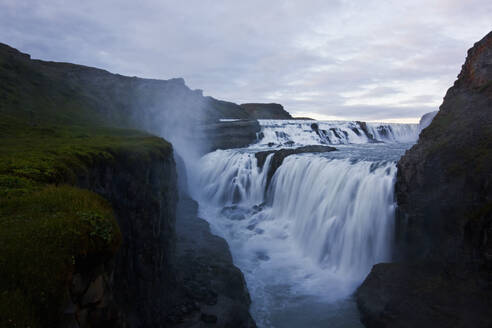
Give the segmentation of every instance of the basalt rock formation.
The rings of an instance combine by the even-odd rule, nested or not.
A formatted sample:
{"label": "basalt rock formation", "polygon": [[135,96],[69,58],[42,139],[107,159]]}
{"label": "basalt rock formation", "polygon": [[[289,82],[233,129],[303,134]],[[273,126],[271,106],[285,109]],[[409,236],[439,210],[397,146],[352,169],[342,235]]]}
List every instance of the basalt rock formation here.
{"label": "basalt rock formation", "polygon": [[357,292],[358,304],[362,314],[362,321],[369,327],[492,327],[492,319],[492,212],[492,31],[469,50],[466,61],[454,85],[448,90],[440,109],[430,125],[422,131],[417,144],[407,151],[398,163],[398,171],[395,189],[398,202],[395,263],[376,265]]}
{"label": "basalt rock formation", "polygon": [[[158,327],[165,321],[165,306],[170,302],[169,295],[175,280],[173,271],[176,239],[175,225],[176,215],[176,206],[178,198],[176,168],[172,148],[168,147],[162,155],[145,161],[140,158],[115,158],[113,162],[98,158],[88,169],[87,173],[79,176],[77,185],[101,195],[111,203],[123,238],[122,244],[114,260],[115,266],[111,277],[114,306],[124,313],[127,323],[131,327]],[[96,317],[95,323],[100,324],[102,319]],[[88,320],[95,315],[89,311]],[[78,318],[84,318],[79,311]],[[86,326],[81,322],[80,327]],[[98,277],[92,279],[97,282]],[[100,316],[104,320],[103,312]]]}
{"label": "basalt rock formation", "polygon": [[257,160],[257,164],[259,168],[263,168],[267,158],[271,154],[273,154],[268,170],[267,175],[267,181],[266,188],[268,188],[272,178],[278,168],[282,165],[283,161],[286,157],[294,154],[309,153],[321,153],[335,151],[336,148],[328,146],[314,145],[305,146],[294,148],[290,148],[275,150],[271,150],[254,153]]}

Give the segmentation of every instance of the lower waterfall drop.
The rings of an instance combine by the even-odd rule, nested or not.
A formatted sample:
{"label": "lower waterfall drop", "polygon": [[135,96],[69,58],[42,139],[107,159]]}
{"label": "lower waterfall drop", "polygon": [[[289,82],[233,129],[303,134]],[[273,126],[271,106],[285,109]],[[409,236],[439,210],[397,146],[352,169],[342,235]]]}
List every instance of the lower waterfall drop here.
{"label": "lower waterfall drop", "polygon": [[286,158],[273,180],[273,201],[271,215],[273,220],[288,221],[290,234],[304,254],[316,260],[323,268],[348,279],[359,281],[365,277],[373,264],[390,260],[390,248],[392,238],[394,209],[393,190],[396,167],[394,163],[377,164],[363,161],[352,163],[348,160],[328,159],[315,156],[306,156],[298,157],[293,156]]}

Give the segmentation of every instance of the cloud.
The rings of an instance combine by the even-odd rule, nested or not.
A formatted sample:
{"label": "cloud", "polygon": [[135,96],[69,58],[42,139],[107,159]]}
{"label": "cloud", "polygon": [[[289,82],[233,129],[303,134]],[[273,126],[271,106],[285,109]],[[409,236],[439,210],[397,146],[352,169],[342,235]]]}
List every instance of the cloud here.
{"label": "cloud", "polygon": [[407,3],[392,1],[321,0],[291,1],[248,1],[244,2],[211,0],[165,1],[92,0],[75,2],[60,0],[41,1],[27,0],[2,0],[0,4],[0,41],[11,45],[40,59],[74,62],[106,69],[126,75],[165,79],[183,76],[191,87],[203,89],[205,94],[235,102],[280,102],[292,113],[310,113],[315,116],[370,120],[418,119],[423,113],[437,108],[445,92],[457,75],[469,48],[489,31],[492,2],[485,0],[460,1],[456,0],[414,1]]}

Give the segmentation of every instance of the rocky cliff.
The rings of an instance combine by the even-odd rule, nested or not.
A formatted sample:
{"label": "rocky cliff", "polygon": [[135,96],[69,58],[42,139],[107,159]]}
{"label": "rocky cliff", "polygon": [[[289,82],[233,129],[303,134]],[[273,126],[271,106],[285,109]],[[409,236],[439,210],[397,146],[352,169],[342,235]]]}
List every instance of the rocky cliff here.
{"label": "rocky cliff", "polygon": [[250,116],[251,118],[256,119],[293,119],[293,117],[284,109],[282,105],[274,103],[246,103],[240,105]]}
{"label": "rocky cliff", "polygon": [[178,301],[168,314],[168,320],[169,326],[183,327],[225,327],[252,328],[257,327],[249,313],[250,298],[243,275],[239,269],[233,265],[233,260],[226,241],[218,236],[211,234],[209,224],[204,220],[198,217],[198,204],[189,197],[182,196],[178,205],[178,214],[176,228],[177,233],[176,258],[176,273],[177,281],[174,299]]}
{"label": "rocky cliff", "polygon": [[398,163],[398,172],[396,186],[396,197],[398,202],[396,239],[397,247],[396,257],[397,263],[376,265],[357,293],[358,301],[363,317],[363,322],[370,327],[491,327],[492,289],[492,77],[492,32],[471,48],[457,80],[447,93],[439,111],[430,125],[422,131],[418,143],[407,152]]}
{"label": "rocky cliff", "polygon": [[[79,187],[93,191],[108,200],[112,206],[122,235],[122,244],[114,259],[114,265],[110,283],[114,310],[121,311],[120,317],[125,318],[126,324],[131,327],[159,327],[165,322],[166,314],[164,310],[173,301],[169,294],[175,282],[174,262],[176,238],[175,227],[177,201],[178,197],[176,171],[172,148],[168,145],[160,154],[148,153],[140,153],[140,156],[120,156],[117,152],[112,160],[101,158],[94,159],[85,172],[77,176],[77,183]],[[106,319],[110,324],[113,320],[111,315],[105,318],[103,313],[88,311],[87,320],[93,319],[93,323],[84,324],[80,319],[84,318],[84,312],[78,311],[78,316],[81,327],[99,325]],[[94,299],[89,303],[104,303],[102,296],[100,300]]]}
{"label": "rocky cliff", "polygon": [[41,125],[34,127],[18,119],[0,114],[2,125],[0,136],[0,264],[0,326],[25,327],[89,327],[109,325],[118,326],[155,326],[167,297],[166,291],[172,282],[172,268],[175,241],[176,177],[172,146],[162,139],[137,131],[97,127]]}
{"label": "rocky cliff", "polygon": [[[223,239],[212,235],[204,222],[196,218],[196,205],[191,201],[187,202],[195,215],[178,213],[178,186],[173,146],[164,139],[133,129],[137,128],[183,140],[202,126],[215,123],[227,113],[232,118],[247,117],[238,106],[203,96],[200,91],[187,88],[182,79],[163,81],[125,77],[97,69],[71,64],[38,61],[7,46],[0,44],[0,327],[198,327],[205,325],[219,327],[255,327],[248,311],[249,297],[242,274],[233,264],[227,245]],[[204,136],[212,140],[216,129]],[[250,125],[255,129],[258,122],[252,121]]]}

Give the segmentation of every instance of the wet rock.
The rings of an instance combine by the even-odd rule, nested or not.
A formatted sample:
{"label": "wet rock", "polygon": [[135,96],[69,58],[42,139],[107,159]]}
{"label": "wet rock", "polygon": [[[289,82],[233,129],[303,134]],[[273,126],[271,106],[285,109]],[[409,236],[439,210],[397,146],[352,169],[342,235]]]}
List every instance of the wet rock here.
{"label": "wet rock", "polygon": [[[198,206],[196,202],[191,199],[182,197],[179,202],[176,229],[178,240],[177,245],[176,270],[178,283],[176,293],[180,295],[179,299],[198,304],[186,312],[173,312],[172,320],[185,322],[191,326],[200,326],[203,322],[213,324],[217,327],[256,327],[249,313],[250,298],[243,275],[239,269],[235,267],[227,244],[224,239],[212,234],[207,222],[197,217]],[[235,206],[223,208],[222,212],[233,216],[239,209]],[[180,288],[181,284],[185,286],[185,291]],[[205,312],[199,314],[200,309]]]}
{"label": "wet rock", "polygon": [[98,276],[94,281],[90,283],[89,287],[85,293],[82,297],[81,301],[81,305],[84,307],[90,304],[94,304],[99,302],[100,301],[101,301],[105,291],[105,286],[104,279],[102,276]]}
{"label": "wet rock", "polygon": [[241,213],[236,213],[228,217],[230,220],[235,221],[241,221],[246,219],[245,215]]}
{"label": "wet rock", "polygon": [[80,297],[86,290],[89,284],[89,282],[87,278],[80,273],[76,273],[72,278],[71,287],[71,294],[76,298]]}
{"label": "wet rock", "polygon": [[317,133],[318,133],[319,129],[319,127],[317,123],[312,123],[311,125],[311,129]]}
{"label": "wet rock", "polygon": [[255,229],[256,225],[256,223],[252,224],[251,224],[247,226],[247,229],[251,231],[253,231]]}
{"label": "wet rock", "polygon": [[361,136],[361,132],[356,128],[355,127],[350,129],[352,129],[352,130],[357,136]]}
{"label": "wet rock", "polygon": [[273,176],[276,171],[281,165],[283,161],[287,156],[295,154],[308,153],[321,153],[335,151],[336,148],[328,146],[314,145],[309,146],[305,146],[296,148],[264,151],[255,153],[256,158],[258,167],[263,168],[263,167],[269,154],[274,154],[269,167],[267,174],[267,189]]}
{"label": "wet rock", "polygon": [[360,121],[356,121],[356,123],[360,128],[360,129],[365,135],[369,140],[369,141],[374,142],[376,141],[373,135],[369,131],[367,127],[367,123],[365,122]]}
{"label": "wet rock", "polygon": [[212,314],[210,314],[202,313],[200,317],[201,321],[205,322],[206,323],[213,324],[217,323],[217,316]]}
{"label": "wet rock", "polygon": [[266,253],[265,251],[259,251],[255,253],[257,254],[256,255],[259,260],[264,261],[268,261],[270,258]]}

